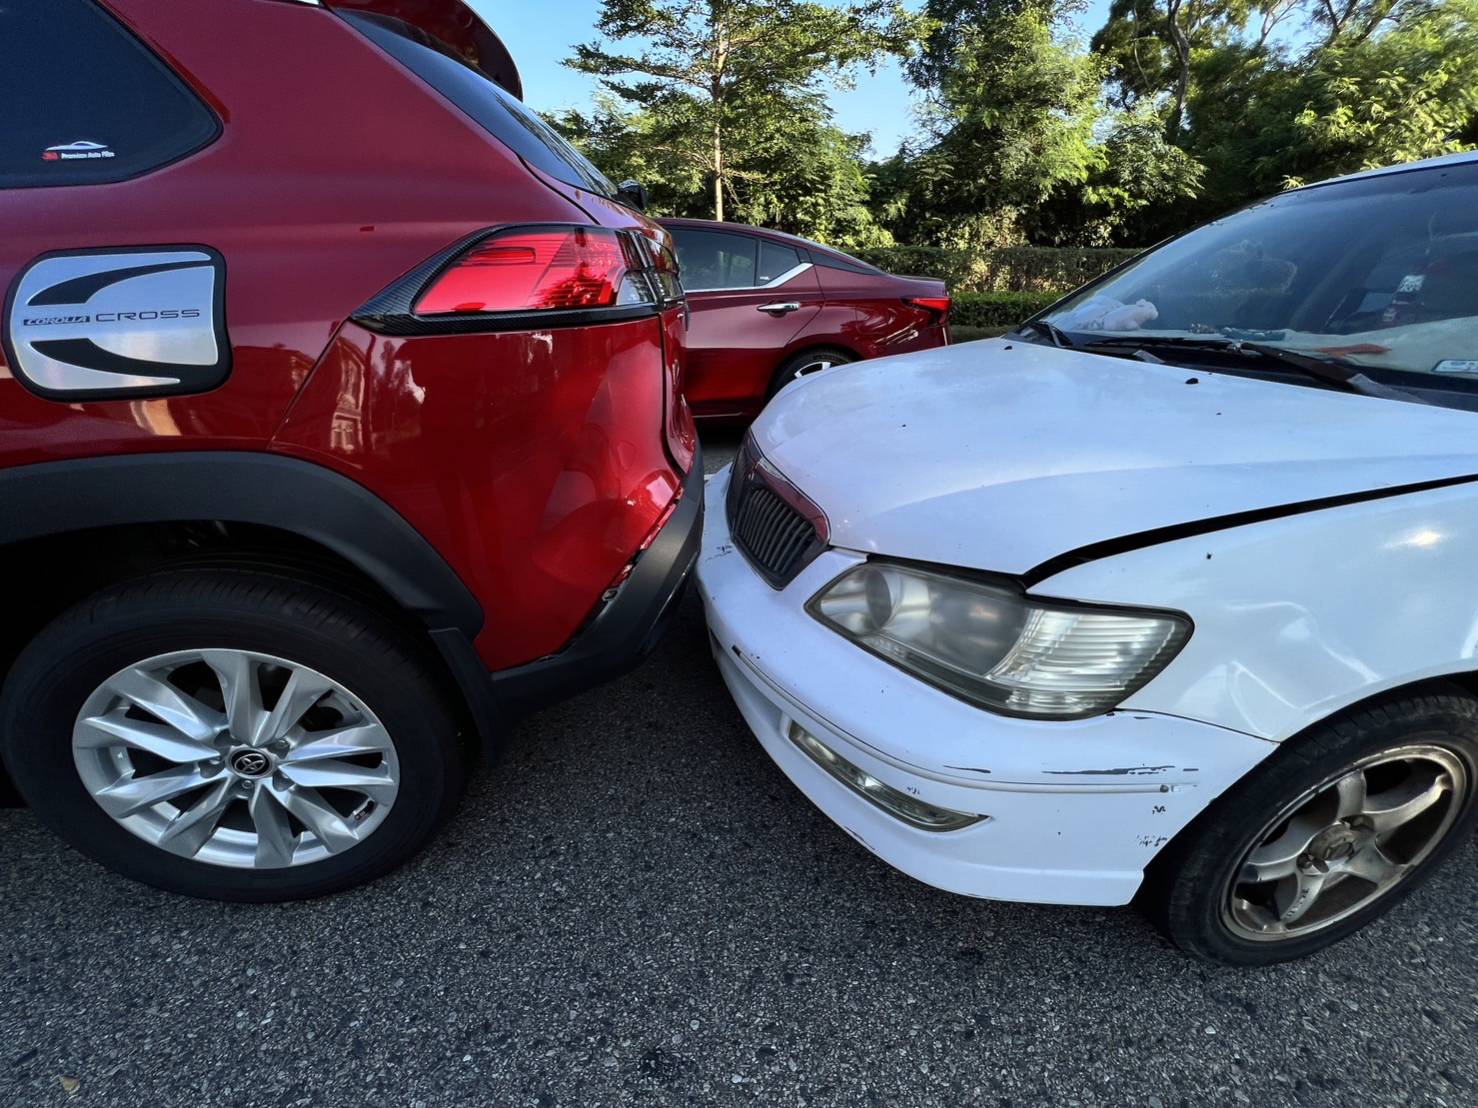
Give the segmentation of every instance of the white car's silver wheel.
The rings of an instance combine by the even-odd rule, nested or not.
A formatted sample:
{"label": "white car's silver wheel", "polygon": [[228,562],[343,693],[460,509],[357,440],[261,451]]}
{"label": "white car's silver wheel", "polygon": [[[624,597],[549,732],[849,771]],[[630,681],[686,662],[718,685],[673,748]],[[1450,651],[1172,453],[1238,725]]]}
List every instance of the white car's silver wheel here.
{"label": "white car's silver wheel", "polygon": [[1232,932],[1245,939],[1263,942],[1285,941],[1331,927],[1388,895],[1425,860],[1450,832],[1467,798],[1470,782],[1465,765],[1452,751],[1437,745],[1412,744],[1371,755],[1301,794],[1263,828],[1230,880],[1224,902],[1224,921]]}
{"label": "white car's silver wheel", "polygon": [[220,866],[268,870],[300,866],[343,853],[371,836],[390,813],[400,787],[400,768],[392,738],[373,712],[346,687],[310,668],[273,655],[230,649],[201,649],[152,656],[116,672],[85,699],[73,729],[71,750],[84,787],[104,812],[130,833],[172,854]]}

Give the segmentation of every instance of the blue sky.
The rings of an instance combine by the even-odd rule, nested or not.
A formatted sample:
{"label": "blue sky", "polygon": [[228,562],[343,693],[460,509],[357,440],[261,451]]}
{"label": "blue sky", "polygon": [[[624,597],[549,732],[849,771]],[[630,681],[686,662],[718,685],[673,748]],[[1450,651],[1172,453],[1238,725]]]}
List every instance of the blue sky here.
{"label": "blue sky", "polygon": [[[596,80],[560,66],[573,44],[592,39],[600,0],[544,0],[543,4],[514,0],[468,0],[505,41],[521,69],[527,103],[541,111],[588,106],[597,87]],[[912,128],[910,93],[895,62],[881,66],[874,77],[861,72],[855,90],[834,92],[830,98],[838,125],[849,132],[871,132],[876,154],[890,155]],[[1078,22],[1085,41],[1105,20],[1109,0],[1092,0]]]}

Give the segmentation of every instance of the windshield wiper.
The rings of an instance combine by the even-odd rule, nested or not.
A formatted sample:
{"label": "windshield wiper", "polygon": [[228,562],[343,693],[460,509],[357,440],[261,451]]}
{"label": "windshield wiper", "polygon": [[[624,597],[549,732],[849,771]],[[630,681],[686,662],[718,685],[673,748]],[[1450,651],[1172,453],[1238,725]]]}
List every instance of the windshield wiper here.
{"label": "windshield wiper", "polygon": [[1417,394],[1382,384],[1366,375],[1358,364],[1336,356],[1311,354],[1263,343],[1240,341],[1236,345],[1239,351],[1252,353],[1300,370],[1310,376],[1340,386],[1363,395],[1425,404],[1429,402]]}
{"label": "windshield wiper", "polygon": [[1085,345],[1089,350],[1110,347],[1144,351],[1160,348],[1222,351],[1261,358],[1298,371],[1307,376],[1361,395],[1425,404],[1429,402],[1416,394],[1382,384],[1366,375],[1358,364],[1335,356],[1304,353],[1276,345],[1222,337],[1146,336],[1126,336],[1097,340]]}
{"label": "windshield wiper", "polygon": [[1079,344],[1057,325],[1046,319],[1037,319],[1023,325],[1021,330],[1034,329],[1047,337],[1057,348],[1076,348]]}

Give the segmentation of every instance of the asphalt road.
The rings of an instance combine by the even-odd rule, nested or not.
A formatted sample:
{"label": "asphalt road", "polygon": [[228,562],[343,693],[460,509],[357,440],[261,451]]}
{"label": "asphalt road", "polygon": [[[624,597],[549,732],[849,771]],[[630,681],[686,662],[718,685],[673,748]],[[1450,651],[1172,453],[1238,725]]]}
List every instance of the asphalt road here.
{"label": "asphalt road", "polygon": [[700,606],[690,597],[664,646],[635,674],[522,723],[498,765],[478,779],[445,836],[410,866],[371,887],[319,902],[247,908],[174,898],[115,878],[58,844],[22,809],[0,812],[0,1105],[500,1105],[536,1108],[625,1104],[886,1105],[1478,1105],[1478,931],[1472,846],[1395,915],[1320,958],[1257,973],[1207,968],[1174,952],[1131,910],[1057,909],[970,901],[926,888],[880,864],[794,791],[749,736],[709,660]]}

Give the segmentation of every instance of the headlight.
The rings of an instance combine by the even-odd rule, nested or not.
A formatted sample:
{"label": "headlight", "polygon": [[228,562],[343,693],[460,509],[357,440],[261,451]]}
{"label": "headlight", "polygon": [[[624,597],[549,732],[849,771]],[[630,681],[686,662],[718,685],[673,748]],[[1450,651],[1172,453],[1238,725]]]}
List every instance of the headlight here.
{"label": "headlight", "polygon": [[1006,585],[905,565],[872,560],[845,573],[816,595],[807,607],[816,618],[878,656],[956,696],[1004,714],[1043,718],[1078,718],[1108,711],[1150,680],[1175,656],[1190,634],[1190,620],[1176,613],[1132,611],[1034,599]]}

